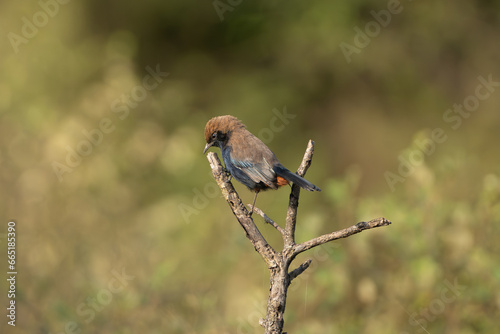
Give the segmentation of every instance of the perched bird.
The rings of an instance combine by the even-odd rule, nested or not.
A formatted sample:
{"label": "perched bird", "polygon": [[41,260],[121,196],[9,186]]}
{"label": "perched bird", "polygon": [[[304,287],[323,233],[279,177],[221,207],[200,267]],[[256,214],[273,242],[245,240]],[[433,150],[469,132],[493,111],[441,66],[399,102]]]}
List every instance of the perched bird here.
{"label": "perched bird", "polygon": [[207,122],[204,132],[206,143],[203,153],[205,154],[208,149],[213,146],[218,146],[221,150],[226,170],[237,180],[256,193],[255,195],[250,215],[252,214],[256,199],[259,191],[263,190],[272,189],[276,190],[281,186],[286,185],[292,182],[309,191],[322,191],[317,186],[296,174],[291,172],[280,163],[273,152],[258,138],[248,131],[243,123],[234,116],[227,115],[212,118]]}

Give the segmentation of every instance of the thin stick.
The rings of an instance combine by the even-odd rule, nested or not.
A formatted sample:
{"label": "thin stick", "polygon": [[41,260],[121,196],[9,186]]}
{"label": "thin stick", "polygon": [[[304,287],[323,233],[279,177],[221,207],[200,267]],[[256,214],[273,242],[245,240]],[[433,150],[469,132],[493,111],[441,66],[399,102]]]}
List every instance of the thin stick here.
{"label": "thin stick", "polygon": [[252,208],[253,212],[257,213],[259,215],[264,219],[265,223],[269,224],[272,226],[282,234],[282,236],[285,236],[285,231],[275,222],[269,217],[260,209],[259,208],[249,204],[248,206]]}
{"label": "thin stick", "polygon": [[[300,186],[293,184],[291,191],[287,213],[285,229],[286,233],[285,242],[285,248],[292,248],[295,244],[295,233],[297,210],[299,202],[300,190]],[[314,151],[314,141],[309,140],[308,144],[301,163],[297,171],[298,175],[303,177],[307,171],[311,164]]]}
{"label": "thin stick", "polygon": [[311,259],[308,259],[297,268],[293,270],[293,271],[289,273],[290,277],[290,280],[292,280],[298,276],[306,270],[310,265],[312,261]]}
{"label": "thin stick", "polygon": [[368,222],[361,222],[344,229],[320,236],[307,241],[300,244],[295,245],[293,253],[294,255],[298,255],[300,253],[312,248],[326,243],[335,240],[348,237],[354,234],[356,234],[368,229],[390,225],[391,221],[381,217],[372,220]]}

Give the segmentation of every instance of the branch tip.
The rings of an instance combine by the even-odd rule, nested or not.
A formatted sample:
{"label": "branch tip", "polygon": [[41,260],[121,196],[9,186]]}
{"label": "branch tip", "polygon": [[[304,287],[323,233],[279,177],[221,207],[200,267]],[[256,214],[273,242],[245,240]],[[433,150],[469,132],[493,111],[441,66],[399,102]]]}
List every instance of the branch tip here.
{"label": "branch tip", "polygon": [[291,272],[289,274],[290,278],[290,282],[291,281],[302,273],[309,267],[312,262],[312,260],[310,259],[308,259],[298,267]]}
{"label": "branch tip", "polygon": [[274,221],[269,217],[260,209],[250,204],[248,204],[248,206],[251,210],[253,207],[253,212],[257,213],[259,215],[264,219],[265,223],[269,224],[272,226],[282,234],[283,237],[285,235],[285,231]]}

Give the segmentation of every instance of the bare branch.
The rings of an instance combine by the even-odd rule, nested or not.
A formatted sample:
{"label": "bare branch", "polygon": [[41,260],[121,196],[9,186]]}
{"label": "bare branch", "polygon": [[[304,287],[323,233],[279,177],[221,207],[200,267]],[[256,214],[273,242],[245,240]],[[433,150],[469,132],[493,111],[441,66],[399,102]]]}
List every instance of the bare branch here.
{"label": "bare branch", "polygon": [[272,226],[281,233],[284,238],[285,234],[285,231],[275,222],[269,217],[260,209],[250,204],[247,205],[252,209],[253,206],[253,211],[262,217],[263,217],[264,221]]}
{"label": "bare branch", "polygon": [[[267,242],[258,229],[248,211],[241,201],[219,159],[216,153],[210,152],[207,157],[210,163],[213,175],[223,195],[256,251],[260,254],[265,261],[270,271],[270,289],[265,319],[260,319],[259,324],[264,327],[266,334],[287,334],[282,331],[284,324],[284,314],[286,303],[287,291],[291,281],[308,269],[313,260],[309,259],[295,269],[288,273],[289,266],[298,254],[327,242],[347,237],[365,230],[390,225],[390,221],[384,218],[379,218],[366,222],[361,222],[350,227],[321,236],[299,244],[295,244],[295,231],[297,210],[300,191],[299,185],[293,185],[291,191],[287,213],[285,228],[281,227],[271,219],[260,209],[253,207],[253,211],[262,216],[266,222],[272,225],[283,235],[284,247],[282,251],[276,252]],[[309,141],[308,145],[301,164],[298,169],[297,174],[303,177],[311,163],[314,150],[314,141]]]}
{"label": "bare branch", "polygon": [[349,237],[350,236],[361,232],[364,230],[390,225],[391,221],[381,217],[372,220],[368,222],[361,222],[357,224],[347,228],[317,237],[308,241],[295,245],[293,254],[296,255],[307,250],[312,248],[337,239]]}
{"label": "bare branch", "polygon": [[310,265],[312,261],[311,259],[308,259],[298,267],[291,272],[289,274],[290,278],[290,282],[291,281],[305,271]]}
{"label": "bare branch", "polygon": [[[300,186],[293,184],[290,196],[286,219],[286,224],[285,229],[286,233],[285,240],[285,248],[292,248],[295,244],[295,233],[297,210],[299,202],[298,202],[300,194]],[[297,171],[298,175],[303,177],[311,164],[314,151],[314,141],[309,140],[304,156],[300,165]]]}
{"label": "bare branch", "polygon": [[213,175],[224,197],[230,206],[231,210],[246,233],[247,238],[251,241],[256,251],[262,256],[269,268],[275,267],[277,265],[275,260],[276,252],[267,242],[260,232],[234,188],[221,163],[216,153],[212,152],[207,154],[207,159],[209,160]]}
{"label": "bare branch", "polygon": [[311,140],[309,140],[303,159],[297,171],[298,175],[303,177],[305,175],[311,164],[314,152],[314,148],[315,142]]}

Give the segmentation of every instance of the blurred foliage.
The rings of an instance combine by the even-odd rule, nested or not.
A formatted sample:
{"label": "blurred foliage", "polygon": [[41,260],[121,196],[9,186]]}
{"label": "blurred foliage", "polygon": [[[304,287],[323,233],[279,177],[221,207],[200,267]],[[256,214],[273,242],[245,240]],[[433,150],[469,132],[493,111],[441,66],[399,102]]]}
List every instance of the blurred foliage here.
{"label": "blurred foliage", "polygon": [[[15,218],[18,230],[17,327],[27,333],[97,332],[106,333],[261,333],[257,320],[264,315],[268,288],[268,273],[219,194],[202,151],[204,122],[215,115],[232,114],[244,121],[252,132],[260,134],[289,169],[297,167],[309,138],[316,140],[315,158],[307,177],[323,189],[322,193],[302,193],[297,238],[303,240],[382,215],[394,222],[390,227],[366,232],[307,253],[297,260],[313,258],[313,265],[291,285],[286,315],[286,330],[291,333],[492,333],[497,329],[500,301],[500,247],[497,240],[500,216],[499,124],[500,90],[498,86],[454,129],[444,116],[447,110],[476,94],[480,77],[500,82],[500,2],[487,0],[443,2],[419,1],[401,2],[398,13],[347,61],[340,47],[341,43],[355,45],[356,27],[363,31],[392,1],[241,2],[219,16],[212,2],[158,1],[59,2],[46,0],[25,2],[3,1],[0,5],[2,39],[0,43],[0,167],[1,259],[5,259],[6,223]],[[259,195],[258,207],[282,224],[289,192],[283,190]],[[421,153],[436,127],[442,129],[447,138],[427,154]],[[134,277],[120,291],[109,293],[115,270]],[[271,245],[281,247],[279,235],[256,219]],[[83,152],[70,166],[66,160],[72,150]],[[248,203],[254,196],[240,185],[235,185]],[[6,306],[6,280],[2,280],[0,302]],[[67,166],[59,181],[53,162]],[[398,168],[414,157],[403,178]],[[386,172],[401,176],[391,187]],[[11,332],[4,318],[0,323],[0,332]],[[168,76],[151,76],[152,71],[168,72]]]}

